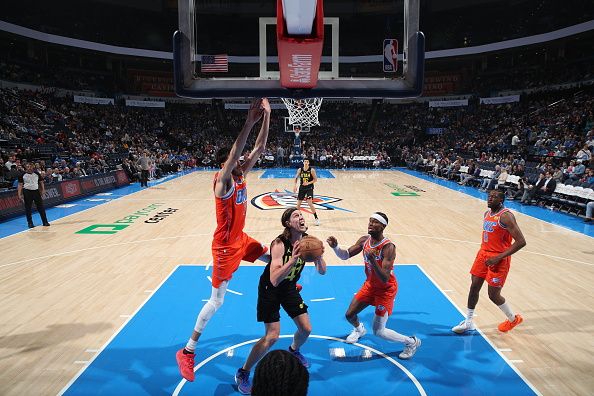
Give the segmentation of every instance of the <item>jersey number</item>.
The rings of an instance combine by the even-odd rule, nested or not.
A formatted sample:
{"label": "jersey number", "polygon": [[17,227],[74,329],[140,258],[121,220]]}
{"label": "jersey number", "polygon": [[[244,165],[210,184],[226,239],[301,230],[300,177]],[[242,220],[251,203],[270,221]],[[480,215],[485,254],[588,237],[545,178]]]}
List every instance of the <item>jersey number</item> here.
{"label": "jersey number", "polygon": [[247,197],[246,190],[247,189],[239,189],[238,191],[237,189],[236,204],[241,204],[245,202]]}
{"label": "jersey number", "polygon": [[483,240],[484,242],[488,242],[488,234],[485,230],[483,233]]}
{"label": "jersey number", "polygon": [[285,279],[289,279],[287,280],[292,281],[296,278],[297,275],[300,271],[303,266],[303,262],[298,262],[297,264],[292,267],[291,271],[287,276]]}

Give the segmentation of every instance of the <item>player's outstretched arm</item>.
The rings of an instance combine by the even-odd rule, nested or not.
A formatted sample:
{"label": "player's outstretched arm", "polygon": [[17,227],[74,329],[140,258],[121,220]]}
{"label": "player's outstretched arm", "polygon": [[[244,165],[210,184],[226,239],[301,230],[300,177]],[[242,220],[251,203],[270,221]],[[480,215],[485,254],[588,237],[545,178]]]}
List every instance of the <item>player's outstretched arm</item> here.
{"label": "player's outstretched arm", "polygon": [[244,163],[242,167],[244,174],[247,174],[253,167],[262,153],[264,152],[266,145],[269,132],[269,128],[271,112],[271,108],[267,98],[263,98],[261,104],[263,112],[263,118],[262,125],[258,134],[254,148]]}
{"label": "player's outstretched arm", "polygon": [[293,191],[296,192],[297,192],[297,188],[299,180],[299,179],[301,172],[301,168],[298,168],[297,171],[295,178],[295,181]]}
{"label": "player's outstretched arm", "polygon": [[293,246],[292,257],[285,263],[283,263],[284,250],[284,246],[283,242],[277,239],[273,243],[271,247],[270,281],[274,287],[277,287],[288,274],[296,263],[300,255],[299,241],[296,241]]}
{"label": "player's outstretched arm", "polygon": [[507,211],[501,215],[500,222],[505,225],[508,231],[511,235],[514,241],[514,243],[507,249],[503,252],[496,256],[487,259],[485,263],[488,267],[496,264],[504,258],[513,254],[521,249],[526,246],[526,240],[515,219],[515,216],[511,212]]}
{"label": "player's outstretched arm", "polygon": [[326,274],[327,266],[323,256],[324,252],[324,248],[322,245],[322,255],[317,259],[314,261],[317,270],[319,274],[324,275]]}
{"label": "player's outstretched arm", "polygon": [[358,254],[363,250],[363,245],[365,241],[368,237],[367,236],[363,236],[358,239],[358,241],[346,250],[342,249],[343,248],[338,247],[338,240],[333,236],[329,236],[327,240],[328,245],[333,249],[335,253],[341,260],[345,260]]}
{"label": "player's outstretched arm", "polygon": [[231,172],[235,167],[242,153],[249,135],[253,127],[259,120],[262,116],[263,111],[261,98],[253,101],[250,107],[246,121],[243,127],[235,141],[230,151],[228,159],[224,164],[219,174],[215,187],[215,195],[221,197],[225,195],[231,187]]}

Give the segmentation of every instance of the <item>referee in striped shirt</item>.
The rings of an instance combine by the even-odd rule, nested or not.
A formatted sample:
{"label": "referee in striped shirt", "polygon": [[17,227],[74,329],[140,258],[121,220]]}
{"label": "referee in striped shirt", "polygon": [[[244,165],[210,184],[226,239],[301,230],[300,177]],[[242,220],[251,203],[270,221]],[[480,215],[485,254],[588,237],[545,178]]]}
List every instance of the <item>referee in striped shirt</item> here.
{"label": "referee in striped shirt", "polygon": [[24,201],[27,219],[29,228],[35,227],[32,218],[32,203],[34,202],[43,222],[43,226],[50,226],[46,216],[42,196],[44,193],[44,184],[43,180],[38,172],[34,170],[32,163],[27,163],[26,168],[26,173],[19,176],[18,191],[18,196],[21,201]]}

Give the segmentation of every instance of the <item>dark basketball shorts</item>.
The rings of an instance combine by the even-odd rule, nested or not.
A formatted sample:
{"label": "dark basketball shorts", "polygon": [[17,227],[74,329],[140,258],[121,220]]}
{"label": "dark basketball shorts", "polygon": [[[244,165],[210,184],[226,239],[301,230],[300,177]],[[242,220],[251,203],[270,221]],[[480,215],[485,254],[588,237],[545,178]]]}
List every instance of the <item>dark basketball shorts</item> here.
{"label": "dark basketball shorts", "polygon": [[297,200],[306,200],[312,198],[313,200],[314,192],[313,184],[310,188],[310,186],[302,187],[299,188]]}
{"label": "dark basketball shorts", "polygon": [[303,300],[300,294],[296,289],[294,283],[288,288],[277,289],[269,285],[259,285],[257,308],[257,322],[274,323],[280,321],[280,310],[281,306],[290,317],[294,318],[302,314],[307,312],[308,307]]}

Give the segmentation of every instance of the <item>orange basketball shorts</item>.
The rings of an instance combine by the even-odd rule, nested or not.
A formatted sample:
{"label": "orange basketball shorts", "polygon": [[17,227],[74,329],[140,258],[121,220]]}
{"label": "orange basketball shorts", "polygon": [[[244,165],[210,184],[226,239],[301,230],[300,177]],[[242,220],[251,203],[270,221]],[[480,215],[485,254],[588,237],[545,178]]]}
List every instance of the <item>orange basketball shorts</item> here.
{"label": "orange basketball shorts", "polygon": [[478,252],[470,272],[473,275],[486,280],[489,285],[496,287],[503,287],[510,269],[511,256],[508,256],[489,268],[485,263],[487,259],[498,255],[498,252],[489,252],[481,249]]}
{"label": "orange basketball shorts", "polygon": [[384,316],[386,312],[391,316],[394,305],[394,301],[397,295],[398,285],[397,283],[392,284],[389,288],[381,289],[374,288],[366,281],[361,288],[356,294],[355,297],[358,301],[366,303],[375,307],[375,314],[379,316]]}
{"label": "orange basketball shorts", "polygon": [[231,279],[233,274],[238,268],[242,260],[246,261],[253,262],[268,251],[268,248],[249,236],[244,232],[241,240],[234,244],[225,246],[219,245],[212,245],[212,252],[213,262],[212,283],[213,287],[218,288],[223,281],[227,281]]}

